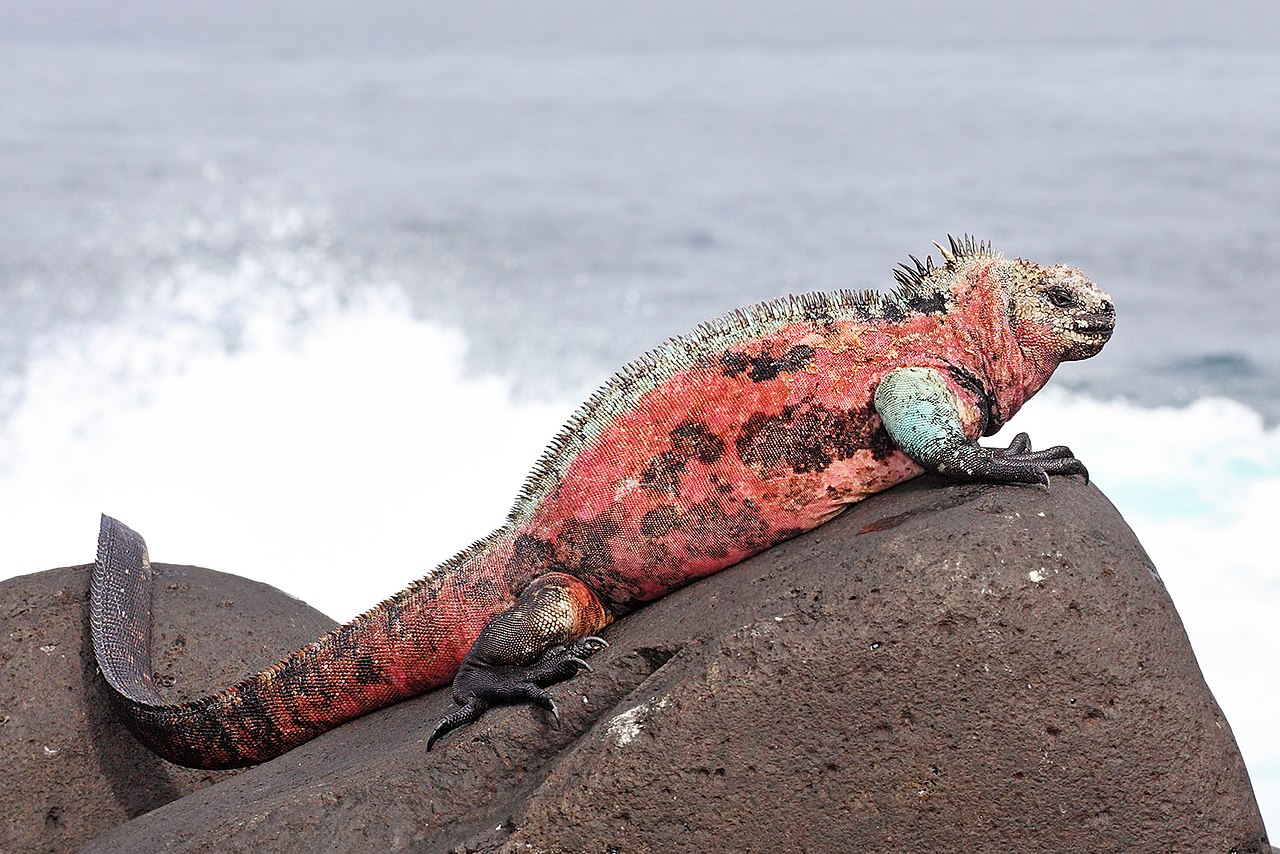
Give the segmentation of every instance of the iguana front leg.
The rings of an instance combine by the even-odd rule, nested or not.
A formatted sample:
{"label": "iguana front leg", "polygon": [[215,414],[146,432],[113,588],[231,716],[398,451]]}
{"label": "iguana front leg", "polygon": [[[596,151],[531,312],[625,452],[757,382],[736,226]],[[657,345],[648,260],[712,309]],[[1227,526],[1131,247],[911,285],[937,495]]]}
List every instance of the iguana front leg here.
{"label": "iguana front leg", "polygon": [[578,578],[557,571],[539,577],[526,588],[512,607],[497,615],[481,632],[462,662],[453,682],[452,697],[459,707],[443,717],[428,740],[427,751],[446,733],[478,719],[493,705],[532,701],[553,714],[559,720],[558,710],[546,687],[568,678],[589,667],[584,659],[608,644],[592,634],[612,622],[612,616],[592,589]]}
{"label": "iguana front leg", "polygon": [[1032,451],[1028,434],[1021,433],[1004,449],[983,447],[965,435],[956,395],[947,384],[941,372],[930,368],[911,367],[897,369],[886,375],[876,388],[874,404],[886,430],[897,445],[925,469],[953,478],[991,480],[997,482],[1049,484],[1049,474],[1081,474],[1088,478],[1088,471],[1066,446],[1057,446],[1037,452]]}

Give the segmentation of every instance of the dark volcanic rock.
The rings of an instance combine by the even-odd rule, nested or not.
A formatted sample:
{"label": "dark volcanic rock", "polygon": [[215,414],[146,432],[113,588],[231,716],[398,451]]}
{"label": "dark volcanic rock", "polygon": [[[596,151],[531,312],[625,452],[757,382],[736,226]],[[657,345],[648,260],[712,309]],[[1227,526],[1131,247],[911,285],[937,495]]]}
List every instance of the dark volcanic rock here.
{"label": "dark volcanic rock", "polygon": [[444,690],[354,721],[269,763],[189,795],[98,839],[91,851],[191,850],[244,851],[341,850],[492,851],[1119,851],[1256,852],[1268,850],[1250,783],[1226,722],[1203,681],[1178,617],[1145,552],[1100,492],[1073,478],[1055,478],[1052,490],[957,484],[926,478],[868,500],[832,524],[650,605],[607,631],[613,647],[596,657],[595,670],[555,689],[565,720],[559,730],[531,707],[499,709],[425,753],[426,737],[450,701]]}
{"label": "dark volcanic rock", "polygon": [[[105,684],[98,675],[87,630],[88,567],[71,567],[0,581],[0,769],[0,805],[0,852],[69,851],[132,818],[229,776],[227,772],[191,771],[168,764],[140,745],[116,720]],[[154,663],[161,690],[180,700],[217,691],[278,660],[282,653],[310,641],[333,627],[333,621],[301,602],[267,585],[199,568],[156,565]]]}

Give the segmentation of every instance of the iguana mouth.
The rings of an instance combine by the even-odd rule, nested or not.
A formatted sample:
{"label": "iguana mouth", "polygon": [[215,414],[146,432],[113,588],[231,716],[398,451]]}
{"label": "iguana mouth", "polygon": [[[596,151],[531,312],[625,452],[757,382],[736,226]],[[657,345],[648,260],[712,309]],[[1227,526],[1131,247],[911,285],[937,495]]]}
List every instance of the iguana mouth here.
{"label": "iguana mouth", "polygon": [[1074,331],[1087,337],[1109,338],[1114,331],[1115,321],[1114,315],[1095,315],[1086,318],[1082,318],[1076,321]]}

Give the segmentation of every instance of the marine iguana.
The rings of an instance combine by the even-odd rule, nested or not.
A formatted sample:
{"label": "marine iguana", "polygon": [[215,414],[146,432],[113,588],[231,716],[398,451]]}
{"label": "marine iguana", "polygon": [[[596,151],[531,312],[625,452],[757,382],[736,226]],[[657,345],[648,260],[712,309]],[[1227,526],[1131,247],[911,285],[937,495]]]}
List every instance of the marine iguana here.
{"label": "marine iguana", "polygon": [[940,246],[942,261],[912,259],[894,272],[899,286],[889,294],[843,291],[786,296],[728,313],[662,344],[619,370],[571,416],[532,470],[504,524],[401,592],[269,668],[216,695],[169,705],[157,694],[150,667],[150,572],[145,542],[128,527],[104,515],[90,590],[94,653],[130,729],[153,751],[179,765],[225,769],[263,762],[353,718],[451,681],[456,708],[441,719],[426,746],[495,705],[529,701],[558,714],[548,687],[588,666],[585,658],[605,644],[595,633],[629,611],[833,518],[847,505],[928,470],[956,478],[1048,485],[1049,475],[1088,475],[1065,445],[1034,452],[1025,433],[1004,449],[979,446],[978,437],[993,434],[1046,382],[1059,363],[1098,354],[1112,333],[1116,316],[1111,299],[1076,269],[1005,258],[988,244],[967,236]]}

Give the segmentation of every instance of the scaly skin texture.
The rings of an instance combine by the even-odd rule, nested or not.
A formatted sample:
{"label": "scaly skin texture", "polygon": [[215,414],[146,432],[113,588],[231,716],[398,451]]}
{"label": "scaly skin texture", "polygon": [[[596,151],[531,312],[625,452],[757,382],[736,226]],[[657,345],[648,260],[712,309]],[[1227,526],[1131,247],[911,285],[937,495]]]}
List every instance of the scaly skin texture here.
{"label": "scaly skin texture", "polygon": [[169,706],[157,695],[150,673],[150,580],[145,545],[128,527],[104,517],[90,601],[95,651],[104,676],[117,692],[126,722],[144,743],[172,762],[218,769],[262,762],[346,720],[450,681],[458,707],[441,722],[431,740],[477,718],[494,703],[530,701],[556,712],[546,686],[573,675],[604,642],[593,636],[616,617],[830,519],[849,504],[930,469],[955,477],[1047,484],[1049,474],[1088,474],[1065,446],[1034,452],[1022,434],[1006,450],[980,447],[977,438],[995,432],[1043,385],[1060,362],[1094,356],[1109,339],[1116,318],[1110,299],[1076,270],[1004,257],[967,237],[942,249],[944,265],[915,261],[896,272],[900,287],[890,295],[838,292],[786,297],[733,312],[670,341],[627,366],[592,396],[558,434],[526,482],[505,525],[400,593],[271,668],[218,695]]}

